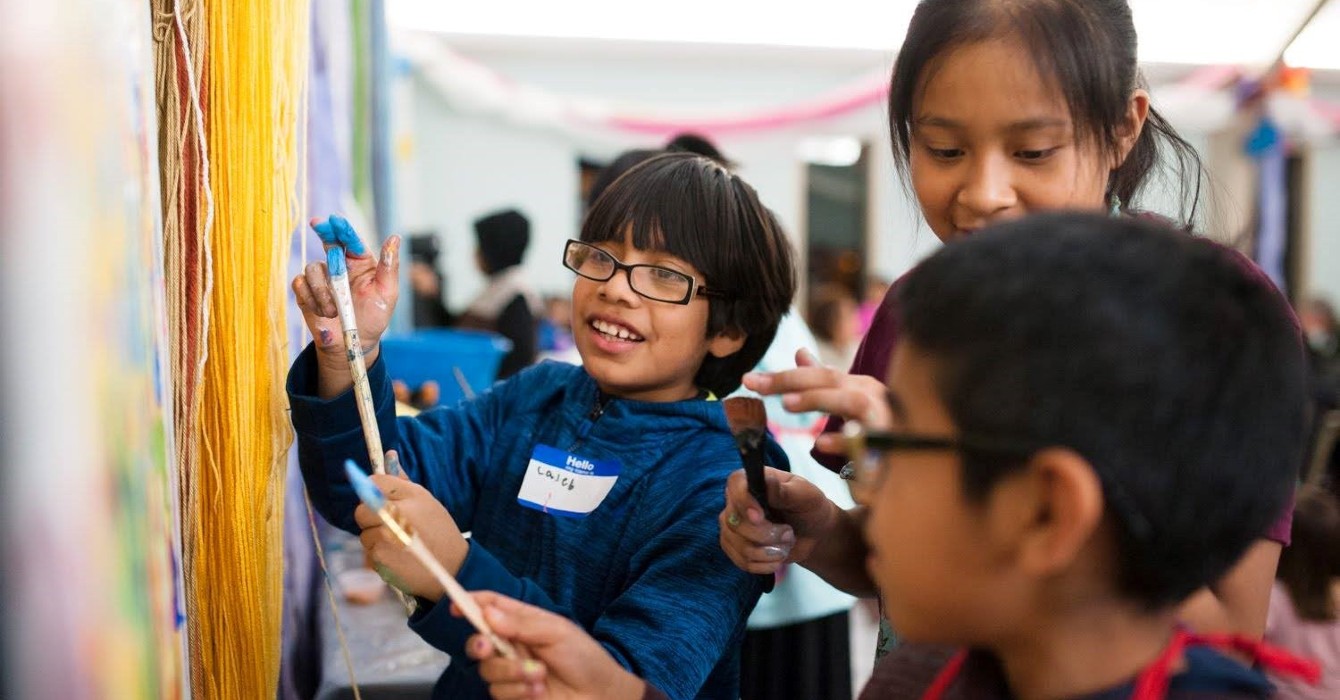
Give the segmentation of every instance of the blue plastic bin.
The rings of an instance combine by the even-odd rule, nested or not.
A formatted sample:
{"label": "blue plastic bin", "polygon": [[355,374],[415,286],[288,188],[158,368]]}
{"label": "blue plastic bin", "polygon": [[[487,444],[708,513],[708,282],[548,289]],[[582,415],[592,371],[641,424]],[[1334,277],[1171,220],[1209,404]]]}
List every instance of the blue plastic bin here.
{"label": "blue plastic bin", "polygon": [[[434,329],[417,331],[411,334],[387,337],[382,340],[381,352],[391,378],[403,381],[413,390],[426,381],[435,380],[441,388],[441,404],[452,405],[466,394],[460,383],[464,381],[475,394],[484,391],[494,383],[501,360],[511,350],[511,342],[500,335],[482,331]],[[455,370],[459,370],[459,379]]]}

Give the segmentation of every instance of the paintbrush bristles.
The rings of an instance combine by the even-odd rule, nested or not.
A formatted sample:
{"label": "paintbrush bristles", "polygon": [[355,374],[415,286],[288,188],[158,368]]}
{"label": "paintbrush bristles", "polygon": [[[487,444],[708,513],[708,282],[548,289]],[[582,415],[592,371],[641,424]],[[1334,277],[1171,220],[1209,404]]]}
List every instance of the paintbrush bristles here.
{"label": "paintbrush bristles", "polygon": [[766,430],[767,418],[765,407],[761,399],[751,397],[734,397],[723,400],[723,404],[730,429],[733,435],[740,435],[747,432],[762,432]]}
{"label": "paintbrush bristles", "polygon": [[763,443],[766,433],[767,419],[765,407],[761,399],[750,397],[737,397],[724,400],[724,407],[728,424],[740,451],[749,493],[757,501],[763,512],[765,518],[776,521],[768,502],[766,487]]}

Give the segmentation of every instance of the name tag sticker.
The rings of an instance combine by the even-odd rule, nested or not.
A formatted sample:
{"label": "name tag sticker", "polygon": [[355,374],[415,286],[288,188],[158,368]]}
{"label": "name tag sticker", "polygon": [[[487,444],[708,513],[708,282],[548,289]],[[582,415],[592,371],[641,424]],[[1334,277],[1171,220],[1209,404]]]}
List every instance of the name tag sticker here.
{"label": "name tag sticker", "polygon": [[604,461],[581,457],[546,445],[537,445],[530,460],[518,497],[518,502],[523,506],[559,516],[580,518],[586,516],[599,506],[616,483],[622,466],[615,460]]}

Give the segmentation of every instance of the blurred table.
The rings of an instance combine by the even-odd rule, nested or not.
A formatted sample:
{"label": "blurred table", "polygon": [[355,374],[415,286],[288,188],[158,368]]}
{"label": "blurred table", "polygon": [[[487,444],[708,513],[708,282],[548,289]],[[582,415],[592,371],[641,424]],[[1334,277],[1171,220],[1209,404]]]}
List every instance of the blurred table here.
{"label": "blurred table", "polygon": [[[372,604],[355,604],[346,600],[338,584],[340,572],[363,566],[363,550],[357,538],[335,528],[327,528],[323,543],[333,585],[339,617],[361,695],[366,700],[428,700],[434,683],[451,660],[448,655],[430,646],[407,627],[405,609],[391,588],[386,587],[382,595]],[[316,700],[346,700],[354,697],[330,601],[323,588],[319,595],[317,622],[321,652],[321,679],[315,696]]]}

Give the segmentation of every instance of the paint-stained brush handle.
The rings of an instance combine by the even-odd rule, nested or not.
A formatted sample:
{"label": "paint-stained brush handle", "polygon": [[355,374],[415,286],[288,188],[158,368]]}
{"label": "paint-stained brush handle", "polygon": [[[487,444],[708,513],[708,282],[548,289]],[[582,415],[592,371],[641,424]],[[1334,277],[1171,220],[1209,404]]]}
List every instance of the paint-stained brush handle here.
{"label": "paint-stained brush handle", "polygon": [[370,460],[374,473],[382,474],[386,473],[381,439],[359,334],[345,260],[345,249],[337,245],[327,251],[331,285],[334,293],[353,382],[353,389]]}

